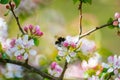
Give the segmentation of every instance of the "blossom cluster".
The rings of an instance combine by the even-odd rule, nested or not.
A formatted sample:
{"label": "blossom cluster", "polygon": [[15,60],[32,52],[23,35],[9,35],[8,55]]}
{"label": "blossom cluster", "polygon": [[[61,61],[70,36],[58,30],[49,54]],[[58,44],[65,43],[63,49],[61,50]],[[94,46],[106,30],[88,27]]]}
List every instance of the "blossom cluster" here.
{"label": "blossom cluster", "polygon": [[114,16],[116,18],[114,19],[118,19],[117,20],[113,22],[114,27],[115,26],[118,26],[120,29],[120,13],[116,12]]}
{"label": "blossom cluster", "polygon": [[115,55],[113,56],[109,56],[108,59],[108,63],[102,63],[102,66],[103,68],[100,74],[97,75],[96,73],[95,77],[93,74],[93,76],[88,78],[88,80],[105,80],[107,76],[108,77],[110,74],[113,78],[114,76],[114,80],[120,80],[120,72],[119,74],[120,66],[120,56]]}
{"label": "blossom cluster", "polygon": [[41,37],[43,34],[43,33],[44,32],[40,31],[40,27],[38,26],[34,27],[33,25],[28,25],[30,26],[26,26],[25,25],[24,30],[26,33],[27,34],[29,34],[34,37],[35,36]]}
{"label": "blossom cluster", "polygon": [[7,63],[6,66],[6,68],[1,69],[1,73],[7,78],[14,78],[14,77],[18,78],[22,78],[23,76],[23,68],[20,66],[12,64]]}
{"label": "blossom cluster", "polygon": [[59,77],[61,74],[63,70],[62,67],[59,66],[56,62],[52,62],[49,69],[48,68],[48,73],[56,77]]}
{"label": "blossom cluster", "polygon": [[[0,73],[2,74],[7,78],[15,78],[13,77],[19,78],[23,77],[23,68],[20,66],[19,66],[12,64],[7,63],[5,66],[7,66],[3,68],[1,63],[0,66]],[[10,44],[11,40],[9,39],[8,38],[7,25],[3,18],[0,18],[0,43],[3,49],[6,50],[10,47]],[[2,58],[2,55],[6,53],[1,54],[1,52],[0,51],[0,58]],[[11,43],[11,47],[12,46],[14,41]]]}
{"label": "blossom cluster", "polygon": [[71,58],[74,58],[78,52],[82,52],[85,56],[86,55],[89,53],[93,53],[95,51],[96,47],[95,43],[92,41],[85,39],[83,39],[79,40],[78,37],[74,37],[68,36],[65,38],[61,38],[63,37],[58,38],[58,39],[55,43],[58,50],[58,56],[59,56],[66,59],[68,63],[70,62]]}
{"label": "blossom cluster", "polygon": [[116,75],[118,75],[119,80],[120,79],[119,75],[120,76],[119,70],[120,68],[120,56],[117,57],[117,55],[115,55],[113,56],[108,57],[108,63],[106,64],[107,63],[102,63],[103,68],[106,68],[107,69],[107,73],[112,73],[113,71],[114,75],[118,76]]}
{"label": "blossom cluster", "polygon": [[25,36],[20,37],[17,39],[15,39],[11,40],[10,45],[10,46],[6,51],[7,54],[12,58],[14,56],[15,56],[17,60],[24,60],[29,59],[27,58],[31,55],[34,56],[38,53],[33,49],[32,49],[34,45],[34,40],[33,39],[29,39],[29,36],[27,35],[23,35]]}

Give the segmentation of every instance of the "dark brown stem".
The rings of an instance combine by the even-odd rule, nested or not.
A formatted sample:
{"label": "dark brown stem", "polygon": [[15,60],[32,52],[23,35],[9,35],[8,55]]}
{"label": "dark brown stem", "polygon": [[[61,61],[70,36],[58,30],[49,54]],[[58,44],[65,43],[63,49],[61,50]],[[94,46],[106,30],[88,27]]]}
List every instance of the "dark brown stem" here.
{"label": "dark brown stem", "polygon": [[112,75],[110,73],[106,80],[109,80],[110,79]]}
{"label": "dark brown stem", "polygon": [[63,80],[64,76],[66,70],[68,65],[67,61],[65,61],[65,63],[64,67],[63,72],[62,72],[60,77],[59,80]]}
{"label": "dark brown stem", "polygon": [[82,1],[80,1],[79,7],[78,10],[79,8],[80,18],[80,31],[79,35],[83,34],[82,33]]}
{"label": "dark brown stem", "polygon": [[1,57],[0,62],[5,63],[10,63],[18,65],[24,67],[29,70],[29,71],[34,72],[40,75],[44,78],[47,78],[51,80],[58,80],[58,78],[57,78],[45,73],[38,69],[33,67],[34,66],[29,65],[25,63],[13,60],[7,59],[2,59]]}
{"label": "dark brown stem", "polygon": [[22,28],[21,27],[19,20],[19,19],[16,15],[14,11],[14,9],[11,3],[11,0],[9,3],[10,7],[10,9],[16,21],[20,31],[23,33],[21,34],[25,34]]}
{"label": "dark brown stem", "polygon": [[114,21],[118,20],[116,19],[114,20],[113,21],[113,22],[108,23],[94,28],[87,32],[83,34],[79,37],[80,39],[84,37],[89,35],[94,32],[105,27],[112,25]]}

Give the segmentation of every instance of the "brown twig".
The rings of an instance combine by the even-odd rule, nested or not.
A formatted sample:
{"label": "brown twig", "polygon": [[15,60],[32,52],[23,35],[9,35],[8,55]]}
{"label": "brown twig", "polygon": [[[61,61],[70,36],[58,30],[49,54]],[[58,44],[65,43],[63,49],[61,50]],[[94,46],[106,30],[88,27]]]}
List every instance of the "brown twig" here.
{"label": "brown twig", "polygon": [[63,80],[66,69],[67,69],[68,63],[69,62],[65,61],[65,65],[64,66],[63,71],[60,76],[59,80]]}
{"label": "brown twig", "polygon": [[22,28],[21,27],[19,20],[19,19],[16,15],[14,11],[14,7],[12,6],[11,1],[9,2],[10,8],[10,9],[16,21],[20,31],[23,33],[21,34],[25,34]]}
{"label": "brown twig", "polygon": [[79,8],[80,18],[80,30],[79,35],[83,34],[82,33],[82,1],[80,1],[79,7],[78,10]]}
{"label": "brown twig", "polygon": [[58,80],[58,78],[57,78],[45,73],[38,69],[34,68],[34,67],[22,62],[16,61],[17,60],[4,59],[0,58],[0,62],[5,63],[10,63],[18,65],[24,67],[32,72],[38,73],[40,75],[44,78],[47,78],[51,80]]}
{"label": "brown twig", "polygon": [[107,23],[103,25],[96,27],[87,32],[83,34],[79,37],[80,39],[84,37],[89,35],[94,32],[105,27],[107,27],[113,24],[114,21],[118,20],[116,19],[114,20],[113,21],[113,22]]}

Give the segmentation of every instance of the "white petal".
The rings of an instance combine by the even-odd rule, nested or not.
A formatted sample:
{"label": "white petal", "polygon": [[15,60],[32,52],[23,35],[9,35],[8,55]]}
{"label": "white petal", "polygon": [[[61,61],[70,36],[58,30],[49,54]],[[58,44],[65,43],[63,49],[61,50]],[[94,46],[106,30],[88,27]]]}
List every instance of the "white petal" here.
{"label": "white petal", "polygon": [[24,35],[23,37],[23,41],[26,42],[28,41],[28,35]]}
{"label": "white petal", "polygon": [[30,40],[29,40],[28,44],[31,46],[35,45],[34,44],[34,40],[32,39]]}
{"label": "white petal", "polygon": [[28,57],[28,54],[26,52],[24,55],[24,56],[25,61]]}
{"label": "white petal", "polygon": [[69,57],[71,56],[66,56],[66,59],[69,64],[71,58]]}
{"label": "white petal", "polygon": [[102,66],[105,68],[109,68],[109,65],[105,63],[102,63]]}
{"label": "white petal", "polygon": [[118,18],[118,22],[120,22],[120,18]]}
{"label": "white petal", "polygon": [[58,54],[60,56],[65,56],[65,52],[61,51],[59,51]]}
{"label": "white petal", "polygon": [[16,71],[14,75],[16,76],[14,77],[20,78],[24,77],[23,76],[21,72]]}
{"label": "white petal", "polygon": [[118,25],[120,29],[120,22]]}
{"label": "white petal", "polygon": [[75,57],[76,55],[76,53],[75,52],[71,52],[70,55],[71,57]]}
{"label": "white petal", "polygon": [[38,53],[36,51],[31,49],[29,52],[31,56],[32,55],[34,56]]}
{"label": "white petal", "polygon": [[112,71],[113,73],[113,68],[109,68],[107,72],[111,73]]}
{"label": "white petal", "polygon": [[20,51],[16,51],[14,55],[15,56],[17,56],[21,54]]}
{"label": "white petal", "polygon": [[5,72],[5,77],[8,78],[14,78],[14,76],[13,72],[7,72],[6,74]]}

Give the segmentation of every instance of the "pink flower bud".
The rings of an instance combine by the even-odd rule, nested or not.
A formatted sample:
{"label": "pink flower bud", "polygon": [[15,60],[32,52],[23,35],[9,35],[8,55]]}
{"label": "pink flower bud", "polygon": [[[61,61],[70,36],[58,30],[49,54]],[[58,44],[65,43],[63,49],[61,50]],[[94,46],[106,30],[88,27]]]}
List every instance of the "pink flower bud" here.
{"label": "pink flower bud", "polygon": [[120,18],[120,13],[116,12],[114,16],[115,16],[116,20],[118,18]]}
{"label": "pink flower bud", "polygon": [[17,60],[22,60],[23,56],[22,58],[22,55],[18,55],[17,58]]}
{"label": "pink flower bud", "polygon": [[32,33],[33,28],[34,26],[33,25],[29,25],[30,32]]}
{"label": "pink flower bud", "polygon": [[71,42],[73,43],[69,44],[74,48],[76,47],[76,43]]}
{"label": "pink flower bud", "polygon": [[35,32],[40,32],[40,27],[38,26],[35,27]]}
{"label": "pink flower bud", "polygon": [[44,33],[39,31],[37,32],[36,33],[37,36],[42,36],[43,34]]}
{"label": "pink flower bud", "polygon": [[25,32],[28,33],[28,27],[25,26],[24,29]]}
{"label": "pink flower bud", "polygon": [[55,68],[57,64],[56,62],[52,62],[51,67],[51,69],[55,69]]}
{"label": "pink flower bud", "polygon": [[10,43],[11,47],[14,47],[15,43],[15,41],[17,40],[13,39],[12,40]]}
{"label": "pink flower bud", "polygon": [[70,44],[66,41],[64,41],[63,44],[64,47],[68,47],[69,45]]}
{"label": "pink flower bud", "polygon": [[41,32],[37,35],[40,36],[44,35],[43,34],[43,32]]}
{"label": "pink flower bud", "polygon": [[119,22],[118,21],[114,21],[113,24],[114,26],[118,26]]}

